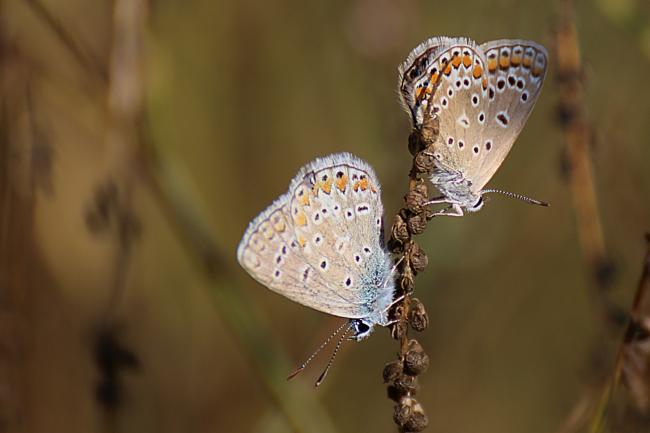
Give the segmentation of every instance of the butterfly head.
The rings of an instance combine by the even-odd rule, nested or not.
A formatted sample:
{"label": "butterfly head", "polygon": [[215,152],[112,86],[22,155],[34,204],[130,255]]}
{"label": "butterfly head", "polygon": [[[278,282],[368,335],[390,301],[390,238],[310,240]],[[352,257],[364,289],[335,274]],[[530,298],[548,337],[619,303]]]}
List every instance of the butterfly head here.
{"label": "butterfly head", "polygon": [[471,205],[466,207],[467,212],[476,212],[480,210],[484,205],[485,203],[483,199],[482,195],[478,197],[478,199]]}
{"label": "butterfly head", "polygon": [[350,327],[354,330],[354,334],[349,338],[356,341],[361,341],[367,338],[372,332],[374,327],[374,323],[367,319],[353,319],[350,322]]}

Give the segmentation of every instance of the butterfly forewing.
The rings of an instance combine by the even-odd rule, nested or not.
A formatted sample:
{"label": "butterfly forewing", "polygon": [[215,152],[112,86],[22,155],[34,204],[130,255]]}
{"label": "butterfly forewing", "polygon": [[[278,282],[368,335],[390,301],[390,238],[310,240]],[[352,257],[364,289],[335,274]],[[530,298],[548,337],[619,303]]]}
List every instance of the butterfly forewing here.
{"label": "butterfly forewing", "polygon": [[548,63],[546,50],[542,46],[531,41],[521,40],[499,40],[489,42],[481,46],[487,58],[487,66],[490,86],[488,90],[489,108],[487,127],[483,131],[483,140],[492,142],[492,150],[485,153],[481,166],[471,180],[477,190],[481,189],[492,177],[506,157],[524,126],[539,96],[546,73]]}

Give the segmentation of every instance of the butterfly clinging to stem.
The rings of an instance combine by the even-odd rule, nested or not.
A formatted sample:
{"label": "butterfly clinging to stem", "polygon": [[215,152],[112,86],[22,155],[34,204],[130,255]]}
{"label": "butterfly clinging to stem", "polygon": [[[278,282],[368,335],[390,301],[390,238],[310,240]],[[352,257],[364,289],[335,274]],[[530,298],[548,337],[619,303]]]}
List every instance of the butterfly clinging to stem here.
{"label": "butterfly clinging to stem", "polygon": [[449,207],[433,215],[463,216],[463,211],[476,212],[484,206],[483,195],[489,193],[499,193],[534,204],[548,206],[545,202],[497,189],[486,189],[485,185],[493,176],[504,160],[522,129],[539,96],[547,69],[547,52],[540,44],[525,40],[498,40],[479,45],[467,38],[434,37],[424,42],[413,50],[399,69],[399,91],[402,105],[410,116],[413,127],[418,130],[427,119],[436,117],[439,123],[439,134],[432,151],[434,166],[430,179],[443,196],[430,200],[429,204],[446,203]]}
{"label": "butterfly clinging to stem", "polygon": [[[388,311],[395,302],[394,269],[390,255],[384,248],[383,235],[383,209],[379,182],[373,170],[367,163],[348,153],[341,153],[314,160],[302,168],[291,182],[288,191],[277,199],[250,223],[238,247],[237,256],[240,263],[251,276],[272,290],[296,302],[323,312],[348,319],[317,351],[289,377],[299,373],[333,337],[342,332],[333,354],[335,355],[347,335],[352,332],[350,339],[358,341],[367,338],[376,325],[386,326],[391,323]],[[333,355],[317,384],[323,381],[333,359]]]}

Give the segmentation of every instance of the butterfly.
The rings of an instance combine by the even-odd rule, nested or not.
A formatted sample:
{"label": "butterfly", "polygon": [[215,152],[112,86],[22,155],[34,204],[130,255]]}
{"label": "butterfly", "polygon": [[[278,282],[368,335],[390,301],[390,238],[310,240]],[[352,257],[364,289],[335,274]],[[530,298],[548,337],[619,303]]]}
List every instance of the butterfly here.
{"label": "butterfly", "polygon": [[[321,348],[334,336],[345,329],[335,350],[335,355],[346,333],[353,331],[352,339],[359,341],[368,337],[376,325],[385,326],[390,324],[388,310],[395,302],[394,269],[390,255],[384,248],[383,231],[383,210],[380,185],[373,169],[364,161],[348,153],[339,153],[315,160],[302,167],[289,185],[289,190],[277,199],[251,222],[244,234],[237,251],[238,261],[252,277],[270,289],[298,303],[329,314],[350,319],[325,342]],[[290,378],[304,368],[317,351]],[[317,383],[322,382],[326,369]]]}
{"label": "butterfly", "polygon": [[434,37],[417,46],[399,68],[399,92],[402,105],[409,115],[414,128],[419,129],[426,120],[437,116],[440,132],[432,151],[434,169],[429,179],[443,195],[428,202],[451,205],[433,215],[463,216],[463,211],[476,212],[484,206],[483,194],[497,192],[534,204],[549,206],[544,202],[501,190],[484,188],[503,162],[521,131],[539,96],[547,69],[547,52],[540,44],[525,40],[498,40],[479,45],[467,38]]}

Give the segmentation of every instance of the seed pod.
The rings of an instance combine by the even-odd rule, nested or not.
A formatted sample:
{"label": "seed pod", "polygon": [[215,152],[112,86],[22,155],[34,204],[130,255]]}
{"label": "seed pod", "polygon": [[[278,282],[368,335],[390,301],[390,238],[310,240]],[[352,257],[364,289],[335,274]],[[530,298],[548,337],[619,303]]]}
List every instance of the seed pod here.
{"label": "seed pod", "polygon": [[403,370],[403,362],[400,360],[396,360],[390,362],[385,365],[383,372],[383,377],[384,383],[389,383],[393,382],[402,374]]}
{"label": "seed pod", "polygon": [[421,432],[427,427],[428,423],[428,419],[422,407],[418,401],[414,399],[411,399],[412,409],[412,413],[407,422],[402,426],[400,431],[405,432]]}
{"label": "seed pod", "polygon": [[430,146],[435,142],[439,135],[439,120],[437,116],[425,118],[419,132],[419,138],[422,143],[426,146]]}
{"label": "seed pod", "polygon": [[421,272],[427,267],[428,263],[428,259],[425,253],[417,243],[413,243],[409,251],[409,261],[412,267],[415,272]]}
{"label": "seed pod", "polygon": [[410,376],[412,375],[403,374],[394,381],[393,386],[397,388],[401,393],[405,394],[414,395],[419,387],[419,382],[418,384],[417,376]]}
{"label": "seed pod", "polygon": [[394,222],[391,228],[391,232],[392,238],[402,243],[408,242],[410,237],[408,228],[406,223],[401,215],[397,214]]}
{"label": "seed pod", "polygon": [[391,384],[387,388],[387,394],[388,398],[398,403],[408,396],[408,392],[405,392],[403,388],[396,387],[396,386]]}
{"label": "seed pod", "polygon": [[416,172],[420,174],[426,174],[431,173],[434,167],[435,163],[434,157],[432,153],[425,150],[417,153],[414,159],[413,166]]}
{"label": "seed pod", "polygon": [[429,365],[429,358],[417,340],[414,339],[409,341],[409,349],[404,358],[405,373],[416,376],[425,371]]}
{"label": "seed pod", "polygon": [[421,131],[415,130],[409,135],[408,142],[408,149],[412,156],[414,156],[424,148],[427,145],[421,141],[420,132]]}
{"label": "seed pod", "polygon": [[427,225],[427,221],[426,216],[423,212],[419,214],[412,215],[408,218],[407,223],[408,231],[414,235],[419,235],[425,231]]}
{"label": "seed pod", "polygon": [[428,327],[429,320],[424,306],[418,299],[414,298],[412,301],[409,311],[409,316],[408,318],[410,326],[416,331],[421,332]]}
{"label": "seed pod", "polygon": [[395,424],[401,427],[405,425],[413,415],[413,407],[410,398],[404,398],[395,406],[393,418]]}
{"label": "seed pod", "polygon": [[426,204],[428,200],[428,192],[425,183],[419,183],[405,195],[406,208],[410,211],[415,214],[419,214],[426,208]]}

